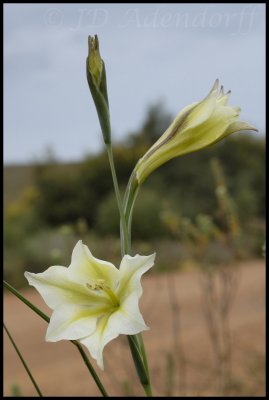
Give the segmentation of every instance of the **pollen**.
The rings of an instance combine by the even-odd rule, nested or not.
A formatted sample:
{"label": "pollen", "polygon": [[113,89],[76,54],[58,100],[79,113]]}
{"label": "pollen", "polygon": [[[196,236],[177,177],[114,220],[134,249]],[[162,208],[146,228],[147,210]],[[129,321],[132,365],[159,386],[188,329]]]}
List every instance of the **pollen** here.
{"label": "pollen", "polygon": [[86,283],[87,288],[91,289],[92,290],[104,290],[109,289],[109,287],[106,283],[104,279],[98,279],[94,281],[93,281],[90,283]]}
{"label": "pollen", "polygon": [[86,287],[91,290],[97,291],[101,291],[105,293],[110,299],[114,307],[118,307],[119,305],[119,301],[116,295],[115,294],[107,284],[104,279],[96,279],[90,283],[86,283]]}

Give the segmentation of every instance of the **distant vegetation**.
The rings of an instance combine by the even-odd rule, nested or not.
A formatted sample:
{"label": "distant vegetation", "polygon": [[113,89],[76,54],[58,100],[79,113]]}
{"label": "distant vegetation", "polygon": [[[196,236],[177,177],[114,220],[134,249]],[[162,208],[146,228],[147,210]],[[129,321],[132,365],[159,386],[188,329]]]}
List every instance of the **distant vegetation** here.
{"label": "distant vegetation", "polygon": [[[90,235],[92,243],[98,243],[98,237],[109,238],[115,245],[108,242],[100,252],[113,251],[116,258],[118,242],[111,238],[119,236],[118,213],[115,200],[106,153],[104,152],[87,158],[80,163],[64,165],[51,158],[45,163],[24,167],[6,167],[4,176],[5,194],[5,273],[14,279],[14,272],[30,268],[39,270],[56,260],[69,262],[70,254],[75,238]],[[138,198],[133,219],[133,238],[144,245],[150,240],[175,240],[170,228],[162,216],[168,211],[179,217],[187,217],[193,224],[199,214],[209,215],[216,226],[221,229],[225,229],[219,217],[219,203],[215,192],[216,184],[212,167],[212,158],[217,159],[225,177],[228,192],[233,201],[249,255],[260,256],[264,238],[265,194],[265,147],[264,140],[259,133],[254,137],[244,133],[240,133],[204,150],[170,161],[154,173],[145,183]],[[119,182],[123,189],[136,162],[164,131],[171,120],[170,115],[166,113],[160,104],[149,109],[143,124],[136,132],[132,132],[124,142],[116,146],[114,152]],[[180,246],[184,246],[184,237],[179,240]],[[67,257],[66,245],[70,253]]]}

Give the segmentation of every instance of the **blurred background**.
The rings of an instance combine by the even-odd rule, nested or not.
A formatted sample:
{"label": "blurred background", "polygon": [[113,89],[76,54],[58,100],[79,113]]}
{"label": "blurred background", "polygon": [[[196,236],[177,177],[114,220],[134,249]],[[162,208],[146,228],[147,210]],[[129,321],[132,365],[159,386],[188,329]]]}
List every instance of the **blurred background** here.
{"label": "blurred background", "polygon": [[[42,306],[38,296],[26,287],[23,271],[40,272],[52,265],[69,265],[71,252],[77,240],[83,239],[95,256],[119,264],[120,260],[119,221],[107,157],[103,147],[97,116],[87,85],[85,69],[88,35],[98,34],[102,56],[106,65],[116,167],[122,194],[137,161],[165,130],[181,108],[206,96],[217,77],[226,90],[231,90],[230,104],[242,107],[241,118],[259,129],[259,133],[241,132],[205,150],[170,161],[149,177],[138,196],[133,219],[133,253],[148,254],[157,251],[156,265],[145,281],[145,295],[141,302],[150,330],[145,335],[151,361],[153,386],[157,395],[199,395],[264,396],[264,268],[265,238],[265,124],[264,96],[265,78],[265,43],[264,4],[160,4],[4,4],[4,275],[6,280]],[[43,344],[45,325],[7,293],[5,299],[5,319],[29,360],[47,395],[90,395],[95,389],[78,359],[73,363],[73,380],[66,366],[74,355],[67,344]],[[125,395],[141,395],[124,337],[116,340],[107,351],[107,372],[102,375],[111,393]],[[27,396],[34,393],[9,343],[5,340],[5,395]],[[57,366],[57,378],[66,383],[60,385],[52,379],[52,363]],[[112,360],[119,366],[116,375]],[[36,357],[36,345],[41,357]]]}

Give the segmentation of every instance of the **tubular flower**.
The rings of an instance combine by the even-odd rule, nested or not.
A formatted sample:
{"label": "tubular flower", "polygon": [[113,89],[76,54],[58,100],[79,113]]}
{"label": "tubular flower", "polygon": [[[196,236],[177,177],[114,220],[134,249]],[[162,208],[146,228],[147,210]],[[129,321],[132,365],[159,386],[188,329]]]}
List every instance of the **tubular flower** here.
{"label": "tubular flower", "polygon": [[157,168],[172,158],[196,151],[206,147],[214,143],[235,132],[243,130],[258,130],[247,123],[239,120],[240,107],[232,107],[227,105],[230,91],[225,94],[222,85],[219,92],[218,87],[220,81],[216,80],[210,93],[200,102],[193,103],[182,110],[165,132],[159,139],[138,162],[135,168],[136,177],[138,184],[142,184],[147,177]]}
{"label": "tubular flower", "polygon": [[92,357],[96,359],[99,367],[104,370],[103,359],[103,350],[105,345],[120,334],[133,335],[148,329],[140,312],[138,303],[142,293],[142,287],[140,281],[142,275],[154,265],[155,254],[147,256],[137,255],[133,257],[126,255],[122,259],[119,270],[112,264],[94,257],[86,245],[79,241],[73,251],[70,267],[58,266],[52,266],[42,273],[33,274],[25,271],[25,275],[30,285],[34,286],[41,295],[46,303],[53,311],[46,334],[46,341],[55,342],[62,340],[78,340],[87,347]]}

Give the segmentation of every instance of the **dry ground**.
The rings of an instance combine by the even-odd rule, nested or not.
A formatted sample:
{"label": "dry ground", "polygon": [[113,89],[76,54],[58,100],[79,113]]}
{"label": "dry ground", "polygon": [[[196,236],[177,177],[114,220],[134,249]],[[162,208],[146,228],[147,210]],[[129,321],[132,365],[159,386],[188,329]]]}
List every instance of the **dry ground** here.
{"label": "dry ground", "polygon": [[[171,395],[191,395],[202,396],[223,394],[218,385],[218,376],[216,376],[215,360],[204,316],[199,275],[199,271],[191,271],[146,276],[143,281],[144,293],[141,303],[146,322],[152,328],[143,334],[150,362],[154,392],[156,396]],[[4,295],[4,320],[20,348],[45,396],[91,396],[98,395],[98,391],[87,371],[75,347],[67,342],[45,343],[44,338],[47,324],[31,311],[15,297],[9,294]],[[231,311],[230,327],[232,336],[232,361],[231,365],[232,377],[228,391],[228,395],[265,396],[264,379],[265,327],[265,269],[263,260],[241,263],[237,291]],[[130,360],[130,356],[126,338],[121,336],[109,344],[105,351],[105,373],[99,373],[110,395],[143,395]],[[4,396],[11,396],[12,385],[18,385],[22,396],[34,396],[35,392],[7,337],[4,335]],[[44,311],[49,312],[39,295],[32,289],[27,289],[22,293]],[[170,296],[172,288],[176,290],[176,302],[171,308],[171,301],[175,302]]]}

